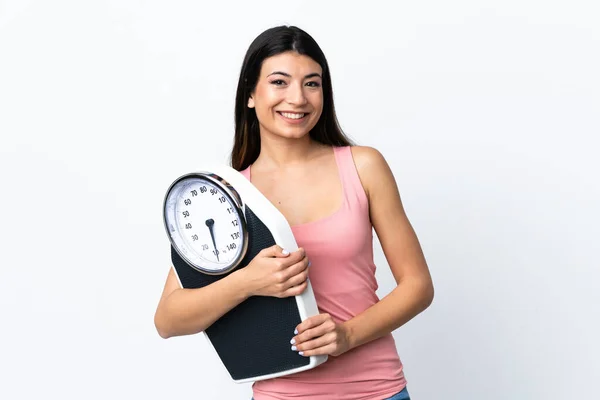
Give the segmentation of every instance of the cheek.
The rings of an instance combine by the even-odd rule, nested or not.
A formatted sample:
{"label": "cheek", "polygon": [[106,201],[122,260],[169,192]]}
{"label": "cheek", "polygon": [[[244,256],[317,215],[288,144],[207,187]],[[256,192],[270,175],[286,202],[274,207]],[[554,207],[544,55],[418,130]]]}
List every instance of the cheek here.
{"label": "cheek", "polygon": [[280,102],[280,96],[277,92],[273,90],[269,90],[268,88],[261,88],[257,89],[256,96],[255,100],[257,104],[261,109],[265,110],[275,105]]}
{"label": "cheek", "polygon": [[314,108],[320,112],[322,111],[323,106],[324,102],[322,93],[314,93],[311,97],[311,101],[310,101]]}
{"label": "cheek", "polygon": [[258,118],[264,123],[268,123],[268,121],[273,119],[273,109],[272,111],[273,104],[266,99],[263,98],[261,102],[256,104],[255,109]]}
{"label": "cheek", "polygon": [[315,117],[320,118],[321,115],[323,110],[323,101],[322,97],[318,98],[315,98],[315,99],[312,103],[315,113]]}

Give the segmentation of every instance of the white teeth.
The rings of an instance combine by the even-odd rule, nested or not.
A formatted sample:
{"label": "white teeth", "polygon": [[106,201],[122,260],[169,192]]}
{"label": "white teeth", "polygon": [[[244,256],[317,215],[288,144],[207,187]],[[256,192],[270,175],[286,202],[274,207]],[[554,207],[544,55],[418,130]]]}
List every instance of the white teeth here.
{"label": "white teeth", "polygon": [[305,116],[305,114],[303,113],[299,114],[291,113],[282,113],[284,112],[280,113],[285,117],[287,118],[294,119],[299,119]]}

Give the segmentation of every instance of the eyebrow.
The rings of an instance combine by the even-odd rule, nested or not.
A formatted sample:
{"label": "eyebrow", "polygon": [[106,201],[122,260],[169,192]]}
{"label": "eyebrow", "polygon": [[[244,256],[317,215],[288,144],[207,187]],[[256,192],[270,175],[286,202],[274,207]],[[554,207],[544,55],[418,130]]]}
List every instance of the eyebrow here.
{"label": "eyebrow", "polygon": [[[266,77],[277,74],[292,78],[291,77],[291,75],[287,73],[280,71],[275,71],[268,75]],[[305,76],[304,79],[306,79],[314,77],[318,77],[322,79],[321,75],[318,73],[312,73]]]}

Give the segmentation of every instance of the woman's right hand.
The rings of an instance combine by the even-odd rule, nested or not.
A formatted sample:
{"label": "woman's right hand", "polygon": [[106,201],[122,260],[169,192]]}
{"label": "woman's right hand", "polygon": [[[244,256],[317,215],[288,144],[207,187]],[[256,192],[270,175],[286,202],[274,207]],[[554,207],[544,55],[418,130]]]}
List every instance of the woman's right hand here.
{"label": "woman's right hand", "polygon": [[299,249],[291,253],[284,253],[280,246],[272,246],[259,252],[246,267],[237,270],[227,277],[201,288],[183,289],[179,282],[174,268],[170,268],[168,276],[155,315],[155,325],[161,337],[166,338],[170,337],[197,333],[205,330],[226,313],[251,296],[264,296],[287,297],[301,294],[307,288],[308,267],[308,260],[303,249]]}
{"label": "woman's right hand", "polygon": [[308,269],[309,261],[303,248],[299,248],[298,250],[291,253],[285,252],[279,245],[274,245],[260,251],[246,267],[238,271],[242,274],[247,288],[249,296],[271,296],[280,298],[293,296],[301,294],[307,288]]}

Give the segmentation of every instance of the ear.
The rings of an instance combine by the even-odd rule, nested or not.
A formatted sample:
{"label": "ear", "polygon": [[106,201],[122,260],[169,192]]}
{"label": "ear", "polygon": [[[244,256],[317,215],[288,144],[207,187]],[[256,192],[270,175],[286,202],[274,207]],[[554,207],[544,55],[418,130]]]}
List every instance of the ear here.
{"label": "ear", "polygon": [[254,108],[255,105],[252,96],[250,96],[248,100],[248,107],[250,108]]}

